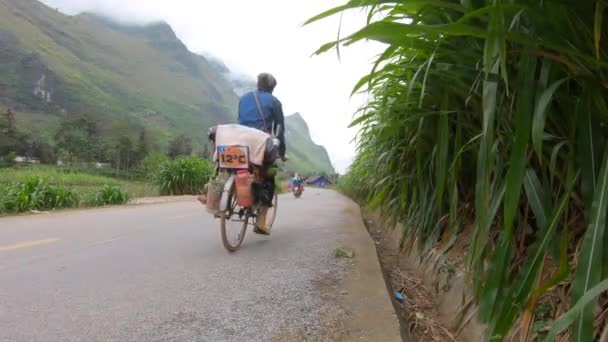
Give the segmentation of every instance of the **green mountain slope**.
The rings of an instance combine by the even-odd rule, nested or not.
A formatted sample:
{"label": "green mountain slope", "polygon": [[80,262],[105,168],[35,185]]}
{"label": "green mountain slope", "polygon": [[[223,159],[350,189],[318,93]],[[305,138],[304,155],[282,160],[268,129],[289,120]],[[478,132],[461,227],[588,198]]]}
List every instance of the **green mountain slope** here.
{"label": "green mountain slope", "polygon": [[185,133],[195,138],[203,139],[205,128],[214,123],[229,121],[238,101],[228,81],[210,65],[204,57],[191,53],[166,23],[156,23],[141,27],[119,25],[91,14],[68,16],[51,9],[34,0],[0,0],[0,102],[22,112],[40,112],[52,115],[92,115],[102,124],[124,119],[132,125],[143,125],[163,133],[165,142],[174,132]]}
{"label": "green mountain slope", "polygon": [[[19,128],[34,137],[53,144],[55,134],[63,118],[87,116],[95,120],[104,139],[112,141],[127,133],[136,142],[141,127],[145,127],[155,146],[165,149],[171,138],[181,134],[192,137],[197,145],[206,144],[206,130],[210,125],[235,121],[239,94],[255,86],[255,82],[243,77],[235,77],[221,61],[190,52],[178,38],[168,24],[162,22],[141,26],[121,24],[93,14],[65,15],[35,0],[0,0],[0,111],[10,108],[15,112]],[[287,136],[291,161],[286,166],[287,170],[306,173],[331,172],[332,167],[325,149],[311,140],[306,123],[298,114],[287,118]]]}
{"label": "green mountain slope", "polygon": [[325,148],[314,143],[311,138],[308,126],[305,121],[299,113],[295,113],[286,117],[285,120],[286,129],[285,134],[288,151],[289,161],[284,168],[291,172],[298,172],[305,175],[310,175],[322,173],[329,174],[333,174],[334,170],[331,161]]}

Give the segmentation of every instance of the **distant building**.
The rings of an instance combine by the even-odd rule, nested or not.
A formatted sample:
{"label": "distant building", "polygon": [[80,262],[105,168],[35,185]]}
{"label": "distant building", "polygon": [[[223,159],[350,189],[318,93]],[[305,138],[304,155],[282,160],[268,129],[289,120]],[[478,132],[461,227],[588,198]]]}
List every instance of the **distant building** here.
{"label": "distant building", "polygon": [[325,187],[331,185],[333,185],[333,183],[328,177],[324,176],[314,176],[316,177],[311,177],[306,180],[306,184],[319,187]]}
{"label": "distant building", "polygon": [[39,159],[35,158],[28,157],[24,156],[16,156],[14,160],[15,163],[22,163],[27,164],[25,163],[34,164],[38,164],[40,163]]}
{"label": "distant building", "polygon": [[111,164],[110,163],[106,163],[96,162],[95,164],[95,168],[100,169],[106,169],[111,168]]}

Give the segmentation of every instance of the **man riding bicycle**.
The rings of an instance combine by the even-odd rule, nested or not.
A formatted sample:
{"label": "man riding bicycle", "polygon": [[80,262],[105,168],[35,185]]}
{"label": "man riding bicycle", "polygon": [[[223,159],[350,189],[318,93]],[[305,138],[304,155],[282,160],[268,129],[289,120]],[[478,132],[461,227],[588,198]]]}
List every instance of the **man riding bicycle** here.
{"label": "man riding bicycle", "polygon": [[[279,141],[279,156],[283,162],[287,161],[285,140],[284,133],[284,116],[281,103],[272,93],[277,84],[276,80],[271,74],[265,73],[261,73],[257,79],[257,90],[244,94],[241,98],[239,104],[238,120],[239,124],[260,130],[270,134],[277,133],[276,136]],[[257,225],[253,231],[260,234],[269,235],[270,231],[266,224],[266,214],[268,207],[272,207],[272,203],[267,202],[261,210]],[[267,170],[265,180],[265,187],[269,190],[270,194],[266,197],[270,199],[274,198],[276,166],[270,166]]]}

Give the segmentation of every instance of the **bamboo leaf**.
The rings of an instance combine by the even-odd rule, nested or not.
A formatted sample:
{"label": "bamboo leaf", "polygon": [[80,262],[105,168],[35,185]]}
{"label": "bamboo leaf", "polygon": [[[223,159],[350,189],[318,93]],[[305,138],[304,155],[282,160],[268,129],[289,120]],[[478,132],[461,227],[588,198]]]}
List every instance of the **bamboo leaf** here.
{"label": "bamboo leaf", "polygon": [[[397,2],[394,0],[352,0],[344,5],[338,6],[317,15],[307,20],[303,25],[307,25],[320,20],[350,9],[371,6],[376,6],[382,4],[393,3]],[[464,12],[465,10],[463,6],[446,1],[436,0],[408,0],[408,3],[412,3],[436,6]]]}
{"label": "bamboo leaf", "polygon": [[[554,341],[558,334],[565,330],[576,321],[580,318],[586,308],[596,300],[599,295],[608,290],[608,279],[605,279],[588,290],[584,295],[579,298],[571,309],[554,322],[545,339],[543,340],[546,342],[550,342]],[[586,340],[591,341],[592,339]]]}
{"label": "bamboo leaf", "polygon": [[[515,118],[515,140],[512,148],[509,167],[506,177],[506,189],[503,207],[503,225],[502,232],[499,238],[499,245],[491,260],[489,270],[490,274],[505,275],[510,257],[514,224],[520,200],[522,186],[526,169],[528,144],[532,121],[532,115],[534,99],[532,95],[535,84],[534,80],[537,62],[536,58],[526,57],[521,60],[520,71],[522,76],[520,84],[521,92],[518,101]],[[489,277],[485,285],[481,315],[485,316],[500,310],[504,279],[500,276]]]}
{"label": "bamboo leaf", "polygon": [[494,334],[500,336],[506,336],[516,319],[518,312],[522,310],[526,302],[530,297],[534,291],[534,287],[542,269],[547,249],[552,239],[563,214],[568,206],[570,196],[578,175],[569,180],[569,184],[563,194],[558,206],[555,208],[547,225],[541,228],[541,233],[536,242],[529,248],[530,253],[522,269],[517,275],[512,289],[506,297],[509,304],[500,313],[500,317],[495,321],[498,323]]}
{"label": "bamboo leaf", "polygon": [[[438,152],[436,157],[437,163],[437,175],[436,194],[435,194],[438,211],[441,211],[446,183],[447,178],[449,145],[450,145],[449,138],[449,121],[448,114],[439,115],[438,122]],[[446,91],[444,93],[441,106],[441,110],[449,108],[449,98]]]}
{"label": "bamboo leaf", "polygon": [[549,168],[551,180],[551,185],[553,186],[554,177],[557,173],[557,164],[559,153],[563,147],[567,145],[569,141],[562,141],[555,146],[551,154],[550,164]]}
{"label": "bamboo leaf", "polygon": [[[580,255],[577,269],[573,283],[572,297],[575,302],[580,299],[601,279],[602,269],[604,236],[606,225],[606,213],[608,209],[608,149],[606,149],[594,195],[589,224],[585,233]],[[576,342],[592,341],[593,329],[593,305],[589,303],[580,313],[576,319],[573,337]]]}
{"label": "bamboo leaf", "polygon": [[561,79],[551,84],[540,96],[536,104],[534,112],[534,117],[532,129],[532,140],[538,157],[541,162],[543,158],[542,151],[542,146],[545,126],[547,109],[553,98],[555,91],[568,79]]}
{"label": "bamboo leaf", "polygon": [[538,227],[545,227],[548,217],[549,209],[551,205],[548,193],[543,189],[536,173],[533,169],[528,169],[524,183],[527,197],[531,208],[534,214]]}
{"label": "bamboo leaf", "polygon": [[[586,208],[588,209],[592,207],[593,198],[596,187],[601,160],[602,152],[601,147],[603,144],[599,127],[594,124],[592,114],[590,110],[590,99],[584,98],[577,102],[577,158],[582,172],[581,185],[581,189]],[[587,211],[586,216],[590,215]]]}
{"label": "bamboo leaf", "polygon": [[486,37],[486,32],[471,25],[455,23],[440,25],[417,25],[394,22],[390,22],[379,21],[370,24],[342,40],[347,46],[361,40],[366,39],[374,40],[391,45],[394,44],[402,44],[407,38],[412,36],[426,33],[438,35],[459,36],[471,36],[481,38]]}
{"label": "bamboo leaf", "polygon": [[596,5],[594,23],[594,38],[595,56],[598,61],[601,57],[600,53],[601,47],[600,48],[602,32],[603,17],[603,13],[606,7],[605,0],[596,0]]}
{"label": "bamboo leaf", "polygon": [[351,128],[356,126],[366,121],[374,116],[375,114],[374,112],[370,112],[360,116],[356,119],[351,122],[348,127]]}

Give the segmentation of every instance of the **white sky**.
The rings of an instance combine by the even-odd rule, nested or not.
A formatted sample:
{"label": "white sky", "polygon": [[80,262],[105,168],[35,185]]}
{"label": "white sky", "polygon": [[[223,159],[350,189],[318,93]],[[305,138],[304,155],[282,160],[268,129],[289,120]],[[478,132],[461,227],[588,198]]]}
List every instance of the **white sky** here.
{"label": "white sky", "polygon": [[[343,4],[345,0],[136,0],[42,0],[45,4],[71,14],[87,11],[94,11],[125,21],[142,23],[162,19],[171,25],[180,39],[194,52],[207,52],[223,60],[230,69],[238,73],[244,73],[253,77],[260,72],[272,72],[279,82],[274,94],[282,101],[286,115],[299,111],[308,123],[314,140],[326,147],[337,170],[342,173],[351,162],[355,147],[351,142],[356,132],[347,128],[354,112],[364,101],[364,96],[349,97],[351,90],[357,80],[370,70],[373,57],[380,52],[381,45],[363,42],[341,51],[341,61],[333,51],[320,56],[310,56],[320,45],[336,38],[338,30],[339,15],[305,27],[300,26],[305,20],[329,8]],[[348,33],[364,25],[366,14],[355,10],[342,18],[342,33]]]}

